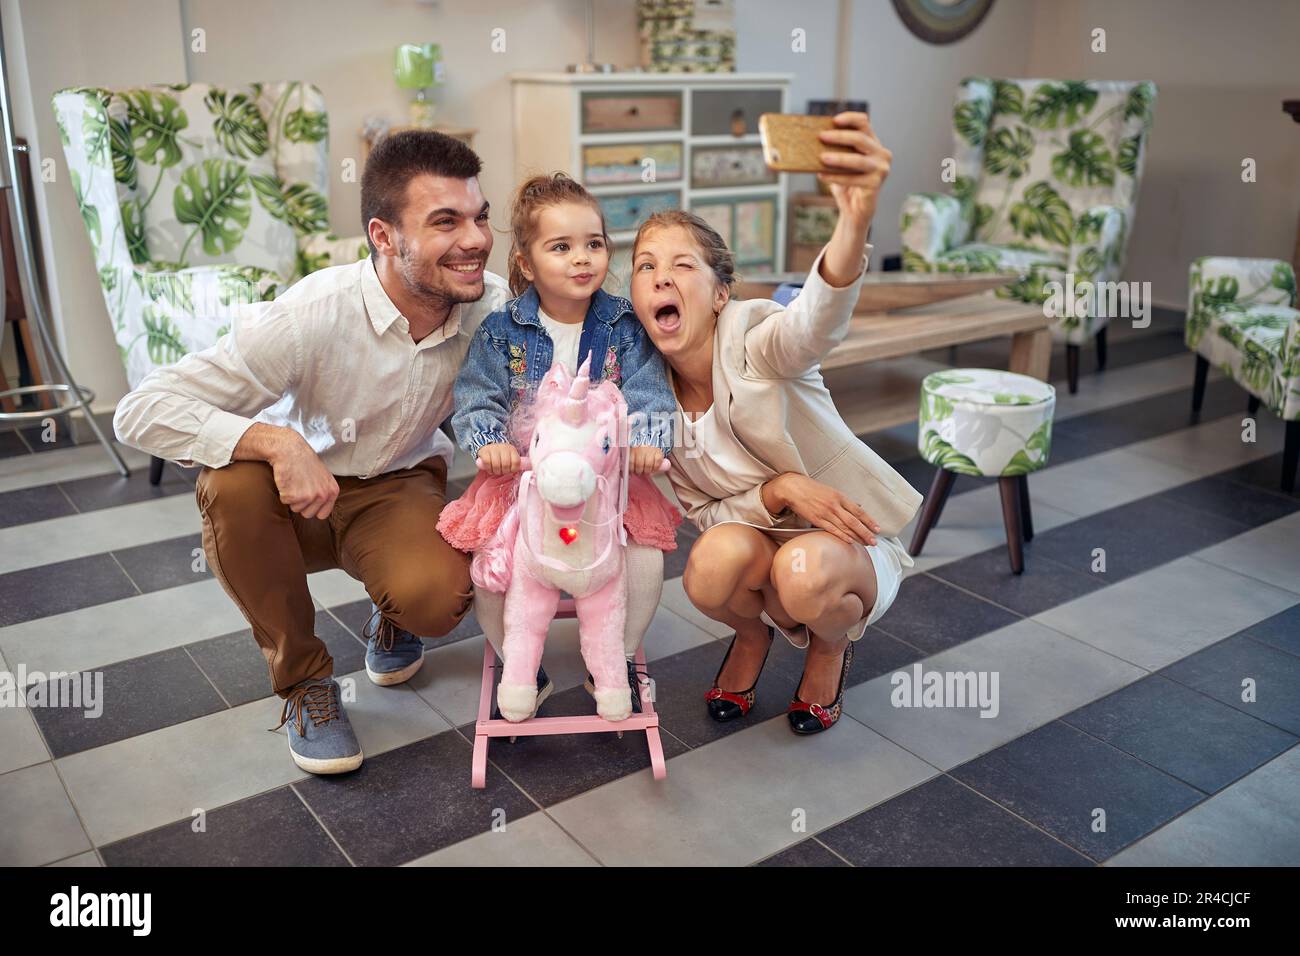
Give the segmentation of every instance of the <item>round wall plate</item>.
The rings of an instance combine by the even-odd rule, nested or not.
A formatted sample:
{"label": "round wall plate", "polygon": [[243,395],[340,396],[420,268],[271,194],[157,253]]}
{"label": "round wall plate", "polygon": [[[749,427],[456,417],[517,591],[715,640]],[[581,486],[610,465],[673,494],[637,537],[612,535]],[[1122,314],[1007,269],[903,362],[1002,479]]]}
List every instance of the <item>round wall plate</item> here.
{"label": "round wall plate", "polygon": [[977,27],[992,7],[994,0],[893,0],[893,5],[904,23],[914,35],[927,42],[935,44],[951,43],[966,36]]}

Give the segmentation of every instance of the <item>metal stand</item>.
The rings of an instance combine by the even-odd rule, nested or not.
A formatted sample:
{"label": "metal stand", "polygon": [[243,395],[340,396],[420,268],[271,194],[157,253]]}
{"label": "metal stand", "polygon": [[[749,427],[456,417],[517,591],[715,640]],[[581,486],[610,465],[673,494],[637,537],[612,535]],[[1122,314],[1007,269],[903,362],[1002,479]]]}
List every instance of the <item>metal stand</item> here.
{"label": "metal stand", "polygon": [[43,290],[35,273],[31,226],[28,221],[25,188],[17,163],[17,147],[12,121],[12,102],[7,75],[7,65],[2,24],[0,24],[0,109],[3,113],[3,127],[6,168],[13,194],[12,210],[15,244],[22,261],[32,308],[31,323],[35,326],[41,346],[64,382],[11,389],[0,393],[0,397],[40,393],[59,393],[62,402],[53,408],[22,412],[0,412],[0,423],[35,421],[54,416],[65,416],[78,409],[82,411],[89,426],[123,477],[129,477],[130,471],[116,448],[103,433],[91,410],[94,392],[77,384],[53,336]]}

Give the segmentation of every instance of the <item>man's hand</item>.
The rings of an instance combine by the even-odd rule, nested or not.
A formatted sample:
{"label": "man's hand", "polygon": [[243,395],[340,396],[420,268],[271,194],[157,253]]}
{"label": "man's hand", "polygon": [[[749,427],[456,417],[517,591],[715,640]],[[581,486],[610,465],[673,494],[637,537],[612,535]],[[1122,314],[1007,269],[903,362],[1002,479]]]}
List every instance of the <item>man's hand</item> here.
{"label": "man's hand", "polygon": [[280,495],[280,501],[305,518],[325,519],[329,516],[339,493],[337,481],[317,454],[297,432],[287,428],[255,423],[244,434],[234,450],[233,460],[265,460],[272,468],[275,483]]}
{"label": "man's hand", "polygon": [[629,468],[631,473],[640,475],[653,476],[658,472],[664,459],[664,455],[661,449],[655,446],[647,446],[643,445],[630,447]]}
{"label": "man's hand", "polygon": [[[777,513],[786,507],[815,526],[850,544],[875,545],[879,526],[858,504],[835,488],[798,473],[787,472],[765,483],[761,495],[770,512]],[[778,508],[771,508],[772,503],[779,504]]]}
{"label": "man's hand", "polygon": [[481,464],[483,469],[493,476],[501,476],[516,473],[520,468],[520,455],[514,445],[508,442],[487,444],[480,447],[476,456]]}
{"label": "man's hand", "polygon": [[881,187],[890,172],[893,154],[876,138],[866,113],[844,112],[833,117],[837,129],[820,131],[819,137],[823,143],[850,147],[850,151],[828,151],[820,154],[821,162],[837,172],[818,174],[819,180],[830,187],[839,215],[835,230],[824,254],[821,269],[822,276],[832,287],[845,287],[858,276],[863,251]]}

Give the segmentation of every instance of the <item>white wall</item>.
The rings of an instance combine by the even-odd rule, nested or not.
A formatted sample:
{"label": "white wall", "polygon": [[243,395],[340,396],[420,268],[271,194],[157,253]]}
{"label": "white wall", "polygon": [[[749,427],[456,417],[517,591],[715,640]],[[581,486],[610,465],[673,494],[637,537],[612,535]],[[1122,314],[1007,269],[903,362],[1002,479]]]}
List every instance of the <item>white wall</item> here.
{"label": "white wall", "polygon": [[[1182,304],[1188,261],[1200,254],[1291,256],[1300,201],[1300,129],[1279,108],[1283,96],[1296,96],[1294,40],[1300,33],[1300,4],[1293,0],[1256,0],[1226,4],[1213,0],[1001,0],[972,36],[938,47],[916,40],[902,25],[888,0],[846,0],[852,21],[847,96],[870,100],[874,125],[896,157],[872,237],[881,255],[898,251],[898,209],[907,192],[942,188],[939,163],[951,150],[951,101],[956,84],[967,74],[1152,79],[1161,87],[1127,277],[1151,280],[1158,303]],[[369,113],[402,119],[408,98],[391,79],[392,50],[397,43],[433,40],[443,45],[449,83],[438,91],[442,122],[479,128],[476,146],[485,159],[484,192],[504,212],[513,186],[509,72],[553,68],[585,58],[584,0],[90,0],[0,0],[12,69],[17,133],[32,139],[37,163],[45,155],[63,161],[48,98],[57,88],[78,84],[113,86],[186,80],[235,83],[261,79],[303,79],[322,87],[330,113],[332,163],[362,155],[357,130]],[[83,229],[66,177],[37,189],[41,227],[54,304],[74,373],[99,393],[101,407],[110,408],[126,388]],[[838,15],[837,0],[737,0],[738,70],[792,72],[792,108],[834,94]],[[597,0],[597,59],[627,65],[637,60],[634,0]],[[330,193],[332,226],[341,234],[358,234],[358,186],[335,176]],[[1107,29],[1108,53],[1089,53],[1090,30],[1098,25]],[[1258,183],[1240,183],[1240,161],[1246,155],[1258,160]],[[494,55],[487,46],[494,27],[507,29],[507,52]],[[807,52],[792,53],[789,35],[796,26],[806,31]],[[190,30],[205,29],[206,53],[189,52]],[[491,266],[503,269],[506,242],[500,240]]]}
{"label": "white wall", "polygon": [[[1214,254],[1291,259],[1300,209],[1300,128],[1281,108],[1282,99],[1299,97],[1296,39],[1300,34],[1300,4],[1293,0],[1141,0],[1057,0],[1036,4],[1028,70],[1033,75],[1119,79],[1151,79],[1158,85],[1158,98],[1127,268],[1128,279],[1151,281],[1155,302],[1185,308],[1188,264],[1196,256]],[[1094,54],[1089,47],[1092,29],[1106,29],[1107,52]],[[1241,182],[1242,159],[1248,157],[1257,160],[1257,182]]]}
{"label": "white wall", "polygon": [[[55,326],[74,376],[97,393],[96,408],[111,409],[127,387],[101,292],[91,250],[68,178],[50,99],[55,90],[74,85],[123,86],[184,80],[184,62],[177,0],[114,0],[110,3],[85,0],[3,0],[1,7],[14,104],[14,124],[17,135],[27,138],[31,147],[39,228]],[[42,182],[41,159],[54,157],[56,181]]]}

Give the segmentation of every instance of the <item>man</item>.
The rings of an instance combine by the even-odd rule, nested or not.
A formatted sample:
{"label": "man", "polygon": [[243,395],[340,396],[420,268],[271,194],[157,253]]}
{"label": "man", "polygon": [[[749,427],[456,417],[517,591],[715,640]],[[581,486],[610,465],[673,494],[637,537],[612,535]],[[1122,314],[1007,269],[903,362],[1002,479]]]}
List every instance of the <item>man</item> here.
{"label": "man", "polygon": [[159,457],[205,466],[196,483],[205,552],[215,574],[249,622],[268,664],[274,690],[285,701],[281,717],[294,761],[306,772],[335,774],[360,767],[363,755],[344,710],[327,648],[314,634],[314,609],[306,574],[337,566],[364,583],[379,618],[369,637],[365,668],[376,684],[397,684],[411,678],[424,660],[420,635],[439,636],[452,630],[468,610],[472,596],[467,557],[446,543],[436,530],[454,446],[438,426],[452,410],[452,387],[469,342],[482,319],[510,299],[506,282],[484,270],[493,243],[487,203],[478,184],[481,160],[467,145],[433,131],[407,131],[388,136],[371,153],[363,176],[360,207],[372,255],[358,263],[321,270],[302,279],[277,300],[249,309],[215,346],[147,376],[118,406],[114,426],[119,440]]}

